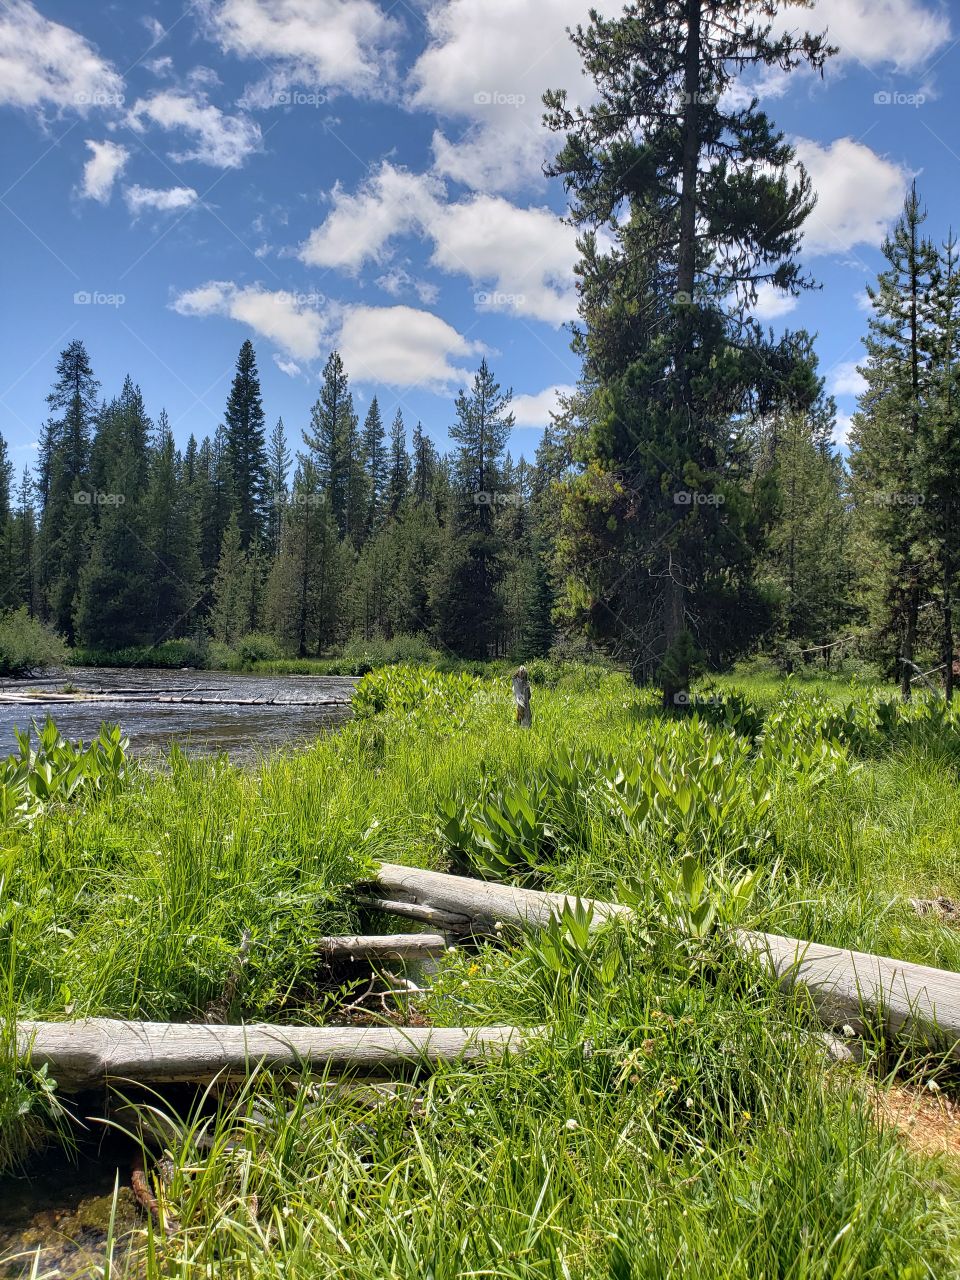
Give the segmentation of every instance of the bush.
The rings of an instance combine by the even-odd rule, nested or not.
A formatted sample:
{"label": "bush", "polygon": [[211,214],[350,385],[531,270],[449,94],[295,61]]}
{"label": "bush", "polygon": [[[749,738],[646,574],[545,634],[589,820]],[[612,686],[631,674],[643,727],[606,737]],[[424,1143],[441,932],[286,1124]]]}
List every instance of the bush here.
{"label": "bush", "polygon": [[279,659],[281,655],[280,647],[272,636],[257,632],[252,632],[245,636],[237,643],[236,650],[242,664],[249,664],[259,661],[270,661]]}
{"label": "bush", "polygon": [[67,660],[67,648],[61,637],[51,629],[29,615],[25,607],[0,615],[0,676],[22,676],[52,666],[65,664]]}

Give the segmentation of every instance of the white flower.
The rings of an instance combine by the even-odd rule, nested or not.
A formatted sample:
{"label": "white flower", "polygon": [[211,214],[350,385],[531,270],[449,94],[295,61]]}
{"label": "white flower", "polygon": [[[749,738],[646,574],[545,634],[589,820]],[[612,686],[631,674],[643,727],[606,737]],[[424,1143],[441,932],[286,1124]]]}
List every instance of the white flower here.
{"label": "white flower", "polygon": [[569,1131],[574,1131],[580,1127],[578,1123],[575,1119],[571,1118],[566,1121],[565,1127]]}

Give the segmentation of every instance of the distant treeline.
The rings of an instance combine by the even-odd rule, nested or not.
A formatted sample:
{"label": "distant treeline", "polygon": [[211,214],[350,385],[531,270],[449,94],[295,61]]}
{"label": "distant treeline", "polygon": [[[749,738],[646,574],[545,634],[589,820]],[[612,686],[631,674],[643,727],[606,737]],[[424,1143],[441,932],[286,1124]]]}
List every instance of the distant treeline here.
{"label": "distant treeline", "polygon": [[3,607],[23,606],[75,645],[106,651],[209,636],[233,648],[246,636],[267,637],[282,653],[317,656],[351,637],[367,639],[423,634],[441,648],[461,656],[546,652],[552,640],[552,599],[546,556],[547,493],[567,463],[548,430],[534,464],[513,461],[505,446],[513,424],[509,392],[502,392],[485,362],[454,404],[450,454],[440,454],[418,421],[410,434],[399,407],[387,427],[376,396],[361,423],[341,358],[335,351],[327,361],[318,398],[293,453],[281,420],[267,433],[254,347],[244,341],[221,425],[213,436],[178,449],[165,411],[153,418],[130,376],[116,398],[103,402],[86,349],[78,339],[61,352],[34,471],[25,470],[15,491],[6,447],[0,456]]}

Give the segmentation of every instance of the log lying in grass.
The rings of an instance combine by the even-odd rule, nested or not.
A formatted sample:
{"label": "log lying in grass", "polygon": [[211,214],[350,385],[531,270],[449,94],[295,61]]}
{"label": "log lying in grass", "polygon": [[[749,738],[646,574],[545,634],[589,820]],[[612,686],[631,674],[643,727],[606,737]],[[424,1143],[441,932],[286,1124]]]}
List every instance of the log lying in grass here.
{"label": "log lying in grass", "polygon": [[[754,958],[786,987],[801,986],[809,992],[822,1022],[829,1027],[852,1026],[858,1033],[869,1023],[884,1024],[891,1035],[909,1034],[941,1047],[960,1060],[960,974],[887,958],[776,935],[739,931],[733,937],[741,952]],[[565,904],[578,901],[574,896],[523,889],[420,869],[381,864],[377,882],[399,900],[403,895],[413,902],[469,916],[477,929],[487,930],[495,921],[536,927],[548,923]],[[595,927],[613,917],[631,917],[630,907],[588,899],[579,900],[593,909]]]}
{"label": "log lying in grass", "polygon": [[532,926],[546,925],[566,905],[573,906],[578,900],[592,907],[596,923],[615,916],[631,914],[628,907],[569,895],[531,890],[428,870],[384,863],[380,865],[376,883],[387,892],[396,913],[412,915],[411,908],[430,908],[460,917],[462,923],[489,932],[497,923]]}
{"label": "log lying in grass", "polygon": [[742,952],[758,957],[762,966],[788,988],[801,987],[808,992],[820,1018],[827,1026],[849,1025],[858,1033],[881,1023],[892,1036],[910,1036],[940,1048],[960,1060],[960,974],[890,958],[771,934],[740,931],[734,936]]}
{"label": "log lying in grass", "polygon": [[340,959],[403,960],[427,958],[443,954],[447,948],[447,941],[443,935],[432,933],[411,933],[405,934],[324,937],[319,940],[318,947],[326,959]]}
{"label": "log lying in grass", "polygon": [[333,1027],[314,1028],[270,1025],[221,1026],[90,1019],[71,1023],[21,1022],[17,1028],[18,1053],[38,1069],[45,1065],[61,1091],[74,1093],[103,1086],[108,1080],[142,1083],[207,1083],[215,1078],[246,1077],[257,1067],[298,1069],[305,1064],[318,1074],[347,1070],[380,1073],[420,1064],[495,1058],[522,1049],[523,1039],[536,1033],[512,1027],[452,1028],[381,1027],[360,1029]]}

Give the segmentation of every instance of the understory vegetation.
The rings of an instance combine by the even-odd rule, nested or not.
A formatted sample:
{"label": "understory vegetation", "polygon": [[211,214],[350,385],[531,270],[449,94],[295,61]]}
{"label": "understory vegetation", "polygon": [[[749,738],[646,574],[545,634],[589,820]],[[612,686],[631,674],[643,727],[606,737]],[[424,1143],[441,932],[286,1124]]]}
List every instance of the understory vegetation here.
{"label": "understory vegetation", "polygon": [[[224,991],[246,930],[251,948],[227,1018],[321,1023],[334,1016],[336,997],[317,980],[321,935],[387,928],[387,918],[361,914],[347,889],[383,860],[441,867],[635,905],[636,920],[591,932],[586,910],[573,910],[541,933],[456,945],[422,993],[396,997],[395,1020],[456,1026],[507,1024],[536,1029],[523,1054],[480,1066],[446,1066],[403,1086],[377,1107],[305,1080],[254,1079],[180,1107],[169,1145],[175,1172],[165,1195],[177,1222],[165,1235],[146,1217],[134,1235],[141,1275],[445,1277],[942,1277],[960,1274],[957,1167],[913,1152],[876,1114],[872,1091],[891,1073],[949,1096],[952,1073],[934,1057],[869,1037],[863,1066],[828,1064],[804,999],[787,995],[734,953],[725,931],[734,923],[960,970],[960,934],[933,914],[917,916],[908,898],[960,897],[960,858],[952,834],[960,824],[960,716],[939,702],[898,703],[892,689],[726,680],[692,691],[691,704],[668,715],[620,674],[592,666],[533,664],[533,730],[515,729],[505,680],[407,665],[374,671],[357,685],[355,720],[311,748],[240,769],[224,759],[191,760],[175,749],[162,769],[130,761],[119,729],[80,752],[48,727],[7,763],[8,816],[0,859],[0,962],[6,1049],[0,1061],[0,1158],[15,1168],[43,1141],[69,1142],[75,1123],[47,1074],[13,1065],[12,1019],[102,1016],[199,1020]],[[116,1271],[131,1240],[115,1241]]]}

